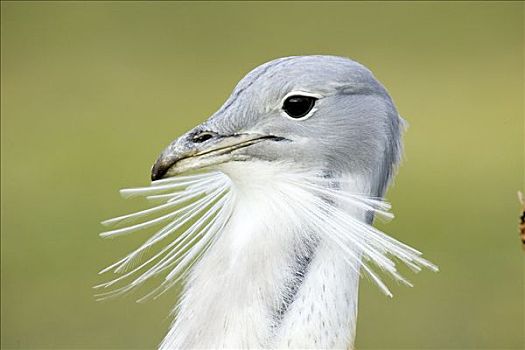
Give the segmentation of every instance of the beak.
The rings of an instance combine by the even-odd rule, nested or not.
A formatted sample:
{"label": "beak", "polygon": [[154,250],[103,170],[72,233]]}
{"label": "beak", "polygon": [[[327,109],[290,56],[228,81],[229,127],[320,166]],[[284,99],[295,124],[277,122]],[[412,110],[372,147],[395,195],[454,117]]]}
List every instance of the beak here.
{"label": "beak", "polygon": [[173,176],[193,170],[196,170],[231,161],[240,161],[249,159],[249,156],[236,151],[267,140],[277,141],[286,140],[284,138],[271,135],[266,135],[254,133],[248,133],[229,135],[220,135],[213,132],[205,131],[203,132],[190,132],[182,136],[169,145],[162,153],[152,167],[151,178],[153,181]]}

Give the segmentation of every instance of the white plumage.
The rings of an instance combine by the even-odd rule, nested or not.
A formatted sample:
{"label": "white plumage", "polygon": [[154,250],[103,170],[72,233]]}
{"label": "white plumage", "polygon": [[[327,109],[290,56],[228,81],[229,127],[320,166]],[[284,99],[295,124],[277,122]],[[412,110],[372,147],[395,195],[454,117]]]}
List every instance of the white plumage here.
{"label": "white plumage", "polygon": [[[110,289],[99,296],[104,297],[121,294],[160,274],[165,276],[163,283],[146,297],[159,295],[183,278],[185,286],[173,325],[161,345],[161,349],[216,348],[347,348],[354,346],[358,285],[361,272],[369,276],[386,295],[392,295],[376,271],[381,271],[406,284],[411,284],[397,272],[395,260],[399,260],[417,272],[423,267],[438,270],[435,266],[423,259],[418,251],[382,233],[369,224],[375,215],[390,219],[389,206],[381,197],[397,160],[396,150],[383,148],[398,144],[400,140],[388,140],[388,133],[381,135],[378,130],[363,128],[359,131],[369,134],[370,140],[357,133],[368,150],[348,148],[348,152],[365,152],[369,157],[382,153],[374,164],[384,164],[386,154],[394,152],[386,168],[367,167],[364,160],[352,155],[340,160],[323,158],[328,150],[320,151],[315,157],[301,156],[301,151],[279,153],[275,147],[300,147],[309,142],[306,124],[297,124],[306,119],[286,121],[299,126],[298,130],[290,130],[262,118],[250,127],[231,126],[232,122],[215,116],[205,125],[177,140],[159,159],[166,175],[186,174],[153,181],[151,187],[121,191],[126,196],[143,195],[161,203],[154,208],[106,221],[105,225],[125,225],[143,219],[141,223],[102,233],[107,237],[125,234],[157,225],[163,225],[142,246],[102,272],[113,270],[122,275],[97,287]],[[218,114],[248,97],[239,94],[256,85],[263,75],[279,76],[271,64],[249,80],[250,84],[240,85]],[[315,98],[316,110],[311,109],[309,118],[323,118],[323,108],[331,96],[327,86],[315,89],[307,84],[298,87]],[[308,68],[323,57],[334,66],[342,59],[315,55],[319,59],[295,58],[291,63],[298,61]],[[382,145],[377,154],[367,142],[377,137]],[[276,107],[269,103],[260,108],[267,116]],[[326,84],[341,92],[341,82],[329,80]],[[293,86],[280,92],[288,99]],[[378,114],[382,108],[378,104],[371,109]],[[353,69],[363,67],[349,60]],[[199,145],[188,146],[188,138]],[[361,122],[348,121],[353,128]],[[356,163],[363,168],[355,171]]]}

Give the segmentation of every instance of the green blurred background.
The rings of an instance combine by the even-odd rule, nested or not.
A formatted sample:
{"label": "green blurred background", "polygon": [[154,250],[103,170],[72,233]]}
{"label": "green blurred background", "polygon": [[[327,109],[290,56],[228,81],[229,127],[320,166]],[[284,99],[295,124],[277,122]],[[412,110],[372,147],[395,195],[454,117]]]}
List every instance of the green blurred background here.
{"label": "green blurred background", "polygon": [[252,68],[275,57],[306,54],[331,54],[351,57],[371,68],[389,90],[410,127],[406,137],[406,160],[389,195],[397,218],[381,228],[419,249],[442,269],[439,273],[409,274],[415,288],[394,287],[395,298],[388,299],[369,283],[362,283],[357,343],[360,349],[520,349],[524,347],[524,261],[517,233],[518,204],[515,191],[524,188],[523,90],[524,2],[413,3],[296,2],[292,3],[52,2],[1,2],[1,167],[2,171],[1,270],[2,275],[1,338],[2,348],[155,348],[171,323],[168,313],[178,294],[175,290],[156,301],[137,305],[137,294],[105,302],[94,302],[92,286],[105,280],[96,273],[144,239],[143,234],[109,241],[98,238],[99,221],[146,205],[140,200],[123,201],[116,191],[122,187],[146,184],[153,161],[171,140],[211,115],[225,100],[238,80]]}

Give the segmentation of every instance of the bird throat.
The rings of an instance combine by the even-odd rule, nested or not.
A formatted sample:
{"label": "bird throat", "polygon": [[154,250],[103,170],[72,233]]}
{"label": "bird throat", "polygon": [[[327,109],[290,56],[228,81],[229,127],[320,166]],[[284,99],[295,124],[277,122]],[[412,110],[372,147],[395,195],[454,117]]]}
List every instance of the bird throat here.
{"label": "bird throat", "polygon": [[300,216],[295,214],[293,206],[280,204],[280,187],[269,171],[268,177],[245,183],[250,177],[238,173],[239,181],[229,173],[235,185],[235,207],[227,226],[211,248],[193,268],[189,275],[173,326],[161,345],[161,349],[186,348],[283,348],[340,347],[349,348],[353,343],[357,305],[358,269],[349,271],[347,263],[335,254],[336,250],[315,231],[301,225]]}

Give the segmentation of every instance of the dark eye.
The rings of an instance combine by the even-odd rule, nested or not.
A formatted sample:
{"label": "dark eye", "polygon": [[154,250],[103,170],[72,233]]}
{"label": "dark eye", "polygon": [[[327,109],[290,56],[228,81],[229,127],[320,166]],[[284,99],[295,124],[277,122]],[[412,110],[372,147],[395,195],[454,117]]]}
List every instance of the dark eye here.
{"label": "dark eye", "polygon": [[317,98],[309,96],[294,95],[287,98],[284,102],[282,108],[287,115],[292,118],[297,119],[305,117],[311,111],[315,104]]}

